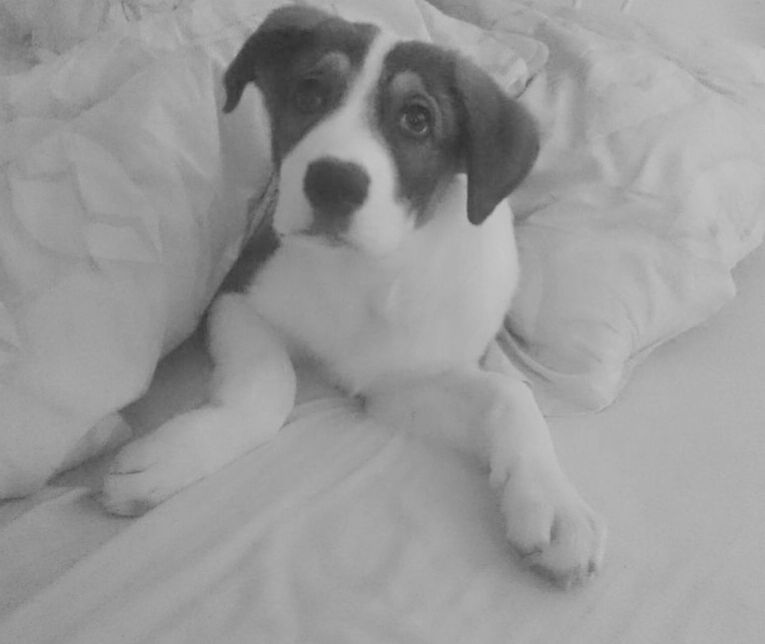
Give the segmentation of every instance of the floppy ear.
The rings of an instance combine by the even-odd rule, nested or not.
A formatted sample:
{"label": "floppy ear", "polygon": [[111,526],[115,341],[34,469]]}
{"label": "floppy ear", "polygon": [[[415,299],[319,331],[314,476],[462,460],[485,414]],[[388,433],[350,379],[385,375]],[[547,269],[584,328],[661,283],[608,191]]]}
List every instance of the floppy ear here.
{"label": "floppy ear", "polygon": [[539,139],[534,119],[523,106],[505,94],[488,74],[465,59],[458,58],[455,69],[456,90],[461,108],[461,148],[464,158],[468,181],[467,212],[469,221],[477,225],[483,222],[491,213],[500,201],[509,195],[528,173],[537,157],[539,146]]}
{"label": "floppy ear", "polygon": [[257,30],[249,37],[224,74],[224,84],[227,96],[222,112],[229,113],[235,109],[239,102],[246,86],[250,82],[259,82],[261,73],[265,70],[273,68],[274,64],[287,60],[308,42],[314,29],[331,15],[312,7],[297,5],[288,5],[279,8],[270,13]]}

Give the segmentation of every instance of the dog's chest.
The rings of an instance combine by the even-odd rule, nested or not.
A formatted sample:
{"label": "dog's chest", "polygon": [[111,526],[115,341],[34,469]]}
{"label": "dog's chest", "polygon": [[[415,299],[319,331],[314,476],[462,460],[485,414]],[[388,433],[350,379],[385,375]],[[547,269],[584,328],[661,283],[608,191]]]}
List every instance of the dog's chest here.
{"label": "dog's chest", "polygon": [[518,269],[509,211],[506,218],[497,217],[482,230],[465,225],[466,237],[428,233],[423,244],[412,249],[410,256],[393,265],[374,262],[350,249],[329,249],[309,241],[286,242],[256,276],[248,292],[256,309],[281,334],[293,354],[306,354],[318,359],[342,387],[357,394],[379,379],[407,373],[431,373],[477,361],[498,329],[514,289]]}

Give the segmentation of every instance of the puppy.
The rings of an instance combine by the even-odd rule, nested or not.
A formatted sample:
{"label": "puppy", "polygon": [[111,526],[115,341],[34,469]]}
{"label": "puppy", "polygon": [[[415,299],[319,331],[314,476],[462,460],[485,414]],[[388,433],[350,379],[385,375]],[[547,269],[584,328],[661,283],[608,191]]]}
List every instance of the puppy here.
{"label": "puppy", "polygon": [[103,485],[105,506],[116,514],[137,515],[269,439],[282,427],[295,402],[295,361],[308,356],[348,393],[363,398],[367,412],[394,426],[416,431],[423,426],[457,437],[468,427],[490,467],[490,481],[500,496],[510,542],[530,566],[566,587],[590,577],[601,565],[605,536],[603,525],[566,478],[557,461],[547,426],[528,387],[521,379],[482,370],[480,364],[507,311],[519,276],[512,215],[505,197],[522,181],[536,158],[538,141],[533,119],[483,72],[456,54],[425,43],[400,40],[370,24],[351,23],[312,8],[291,5],[274,11],[247,41],[225,74],[226,112],[234,110],[249,82],[259,87],[271,119],[273,161],[279,171],[279,195],[273,218],[274,249],[241,292],[219,297],[209,317],[209,345],[215,366],[209,404],[174,418],[152,434],[123,448]]}

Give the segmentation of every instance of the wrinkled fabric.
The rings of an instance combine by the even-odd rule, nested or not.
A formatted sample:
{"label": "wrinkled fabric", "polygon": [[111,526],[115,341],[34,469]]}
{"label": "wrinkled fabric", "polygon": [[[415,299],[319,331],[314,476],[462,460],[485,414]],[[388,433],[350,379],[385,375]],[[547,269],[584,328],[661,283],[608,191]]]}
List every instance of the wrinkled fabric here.
{"label": "wrinkled fabric", "polygon": [[542,153],[528,180],[510,197],[515,209],[521,268],[520,288],[498,341],[512,359],[527,371],[546,413],[574,413],[597,410],[613,402],[634,368],[654,347],[709,318],[736,294],[731,269],[761,242],[765,225],[765,51],[711,40],[692,48],[650,35],[625,20],[576,13],[536,3],[548,11],[523,8],[520,3],[485,3],[476,5],[485,11],[474,18],[497,29],[518,29],[548,46],[549,58],[543,71],[535,77],[522,99],[539,121],[542,134]]}
{"label": "wrinkled fabric", "polygon": [[159,357],[190,333],[236,254],[247,225],[247,199],[265,186],[271,172],[266,122],[251,95],[245,108],[226,120],[220,118],[222,68],[235,52],[247,27],[242,21],[222,33],[188,35],[168,48],[165,40],[130,31],[102,33],[49,62],[0,79],[0,147],[3,164],[0,191],[0,401],[4,421],[0,442],[0,487],[4,496],[25,493],[44,482],[93,425],[145,391]]}

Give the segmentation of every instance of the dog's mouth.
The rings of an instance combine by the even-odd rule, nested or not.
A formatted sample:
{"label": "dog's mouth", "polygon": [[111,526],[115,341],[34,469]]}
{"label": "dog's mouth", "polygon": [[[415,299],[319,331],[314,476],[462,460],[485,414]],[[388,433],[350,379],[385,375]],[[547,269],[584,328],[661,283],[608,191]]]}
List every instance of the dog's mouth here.
{"label": "dog's mouth", "polygon": [[353,247],[353,243],[341,231],[327,230],[323,227],[312,224],[309,228],[288,233],[280,234],[279,237],[284,240],[294,240],[311,244],[334,248],[348,248]]}

